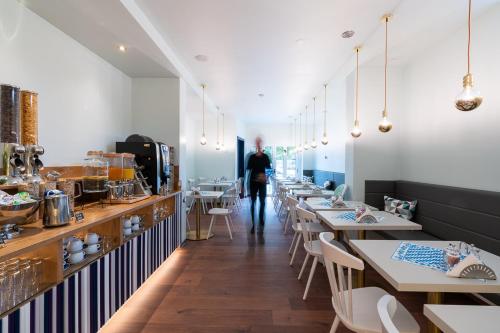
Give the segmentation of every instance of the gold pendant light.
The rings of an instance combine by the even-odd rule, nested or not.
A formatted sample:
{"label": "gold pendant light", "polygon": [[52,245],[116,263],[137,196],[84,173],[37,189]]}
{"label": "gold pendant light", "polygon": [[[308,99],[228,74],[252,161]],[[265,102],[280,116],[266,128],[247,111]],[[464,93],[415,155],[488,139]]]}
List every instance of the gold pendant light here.
{"label": "gold pendant light", "polygon": [[392,128],[392,123],[388,120],[387,103],[387,78],[388,46],[388,22],[392,15],[388,14],[383,16],[382,20],[385,22],[385,59],[384,72],[385,70],[384,79],[384,108],[382,114],[382,119],[379,123],[378,127],[381,132],[385,133],[389,132]]}
{"label": "gold pendant light", "polygon": [[216,115],[217,121],[217,127],[216,125],[217,131],[217,136],[216,149],[218,152],[221,148],[219,140],[219,117],[220,109],[217,105],[217,117]]}
{"label": "gold pendant light", "polygon": [[312,135],[311,148],[315,149],[316,147],[317,149],[316,134],[316,97],[314,97],[313,100],[313,131]]}
{"label": "gold pendant light", "polygon": [[473,87],[473,77],[470,71],[470,58],[471,36],[471,20],[472,0],[469,0],[468,15],[468,36],[467,59],[467,73],[463,79],[463,91],[456,97],[455,101],[455,105],[458,110],[463,111],[471,111],[475,109],[481,105],[483,98],[478,90]]}
{"label": "gold pendant light", "polygon": [[321,141],[321,142],[323,145],[327,145],[328,144],[327,129],[326,119],[327,109],[327,94],[326,96],[327,88],[327,84],[324,84],[324,88],[325,92],[324,97],[324,119],[323,124],[324,122],[323,131],[323,135]]}
{"label": "gold pendant light", "polygon": [[307,129],[308,123],[308,107],[306,104],[305,109],[305,135],[304,150],[308,150],[309,149],[309,145],[307,139],[308,133]]}
{"label": "gold pendant light", "polygon": [[205,90],[206,86],[207,85],[203,84],[201,86],[203,90],[202,105],[202,136],[200,140],[200,144],[202,145],[206,145],[207,143],[207,141],[205,133]]}
{"label": "gold pendant light", "polygon": [[295,152],[297,152],[297,120],[294,116],[293,122],[294,121],[293,129],[293,133],[294,147]]}
{"label": "gold pendant light", "polygon": [[356,53],[356,72],[355,93],[355,117],[354,126],[351,132],[351,137],[356,138],[360,137],[362,133],[360,128],[359,125],[358,110],[359,80],[359,52],[361,48],[359,46],[354,49]]}

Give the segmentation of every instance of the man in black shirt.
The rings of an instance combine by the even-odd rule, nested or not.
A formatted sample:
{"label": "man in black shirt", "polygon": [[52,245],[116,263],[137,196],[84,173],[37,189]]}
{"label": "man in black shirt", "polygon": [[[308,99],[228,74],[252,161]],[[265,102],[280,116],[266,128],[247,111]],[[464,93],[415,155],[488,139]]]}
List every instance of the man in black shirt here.
{"label": "man in black shirt", "polygon": [[256,137],[256,152],[250,156],[247,166],[247,170],[250,170],[250,184],[251,206],[251,212],[252,224],[251,233],[255,233],[254,224],[254,213],[257,194],[259,194],[260,207],[259,212],[259,225],[260,223],[259,233],[263,233],[266,194],[267,178],[265,171],[271,168],[270,158],[262,151],[262,141],[260,137]]}

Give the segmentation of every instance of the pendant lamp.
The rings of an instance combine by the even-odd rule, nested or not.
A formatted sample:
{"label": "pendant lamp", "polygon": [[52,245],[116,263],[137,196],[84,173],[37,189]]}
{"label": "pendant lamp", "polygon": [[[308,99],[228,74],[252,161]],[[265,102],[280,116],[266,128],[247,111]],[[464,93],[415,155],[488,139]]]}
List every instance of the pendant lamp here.
{"label": "pendant lamp", "polygon": [[359,128],[358,107],[359,83],[359,55],[360,47],[357,47],[354,49],[356,53],[356,70],[355,91],[355,117],[354,126],[351,132],[351,137],[356,138],[360,137],[362,133],[360,127]]}
{"label": "pendant lamp", "polygon": [[201,86],[203,90],[202,103],[202,136],[200,140],[200,144],[202,145],[206,145],[207,144],[207,140],[205,134],[205,90],[206,86],[207,85],[203,84]]}
{"label": "pendant lamp", "polygon": [[225,121],[225,117],[224,113],[221,113],[222,119],[222,137],[221,150],[224,151],[225,151]]}
{"label": "pendant lamp", "polygon": [[313,131],[312,135],[311,148],[315,149],[316,147],[317,149],[316,134],[316,97],[314,97],[313,100]]}
{"label": "pendant lamp", "polygon": [[302,113],[299,113],[299,132],[298,130],[299,136],[299,141],[298,152],[302,152]]}
{"label": "pendant lamp", "polygon": [[455,104],[456,108],[461,111],[471,111],[475,109],[481,105],[483,98],[478,90],[473,87],[473,77],[470,71],[470,59],[471,37],[471,14],[472,0],[469,0],[468,15],[468,29],[467,64],[467,73],[463,79],[463,91],[456,97]]}
{"label": "pendant lamp", "polygon": [[305,109],[305,135],[304,150],[308,150],[309,148],[308,140],[307,139],[308,133],[307,129],[308,125],[308,107],[306,104]]}
{"label": "pendant lamp", "polygon": [[392,123],[388,120],[387,103],[387,78],[388,46],[388,22],[392,15],[388,14],[384,15],[382,19],[385,24],[385,51],[384,74],[384,108],[382,114],[382,119],[379,123],[378,127],[381,132],[385,133],[389,132],[392,128]]}
{"label": "pendant lamp", "polygon": [[216,149],[218,152],[221,148],[219,140],[219,117],[220,109],[221,108],[217,107],[217,117],[216,115],[217,123],[217,127],[216,125],[217,131],[217,136]]}

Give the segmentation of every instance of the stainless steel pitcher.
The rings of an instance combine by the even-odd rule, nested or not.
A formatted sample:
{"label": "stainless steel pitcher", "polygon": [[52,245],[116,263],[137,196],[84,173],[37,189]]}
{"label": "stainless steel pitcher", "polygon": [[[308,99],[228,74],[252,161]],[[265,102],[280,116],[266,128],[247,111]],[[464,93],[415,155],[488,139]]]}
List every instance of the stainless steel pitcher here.
{"label": "stainless steel pitcher", "polygon": [[45,198],[45,208],[43,222],[44,226],[49,227],[63,226],[69,223],[71,219],[70,208],[70,203],[69,196],[65,194],[60,194],[52,196]]}

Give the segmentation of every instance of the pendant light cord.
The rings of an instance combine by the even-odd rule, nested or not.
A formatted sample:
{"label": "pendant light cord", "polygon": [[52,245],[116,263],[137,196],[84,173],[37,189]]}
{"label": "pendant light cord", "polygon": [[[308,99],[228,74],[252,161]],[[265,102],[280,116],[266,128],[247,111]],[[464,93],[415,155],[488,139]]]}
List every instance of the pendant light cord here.
{"label": "pendant light cord", "polygon": [[471,12],[472,0],[469,0],[468,19],[468,41],[467,62],[468,60],[467,74],[470,74],[470,58],[471,40]]}
{"label": "pendant light cord", "polygon": [[356,48],[356,93],[355,97],[356,99],[355,108],[356,106],[355,114],[355,118],[356,124],[358,121],[358,98],[359,84],[358,86],[359,78],[359,48]]}
{"label": "pendant light cord", "polygon": [[219,117],[220,111],[218,107],[217,110],[217,118],[216,116],[217,122],[217,144],[219,144]]}
{"label": "pendant light cord", "polygon": [[305,144],[307,144],[307,137],[308,132],[307,128],[308,118],[308,108],[306,104],[305,111]]}
{"label": "pendant light cord", "polygon": [[384,117],[387,117],[387,65],[388,45],[388,25],[389,17],[386,17],[385,20],[385,64],[384,69],[385,67],[384,86]]}
{"label": "pendant light cord", "polygon": [[224,119],[225,119],[224,117],[224,113],[221,113],[222,117],[222,143],[224,146],[224,137],[225,131],[224,131],[225,129],[224,122],[225,124]]}
{"label": "pendant light cord", "polygon": [[205,85],[202,85],[203,90],[202,103],[202,122],[203,136],[205,136]]}
{"label": "pendant light cord", "polygon": [[324,104],[324,127],[323,136],[326,137],[326,121],[327,103],[327,86],[325,83],[324,87],[325,91]]}

